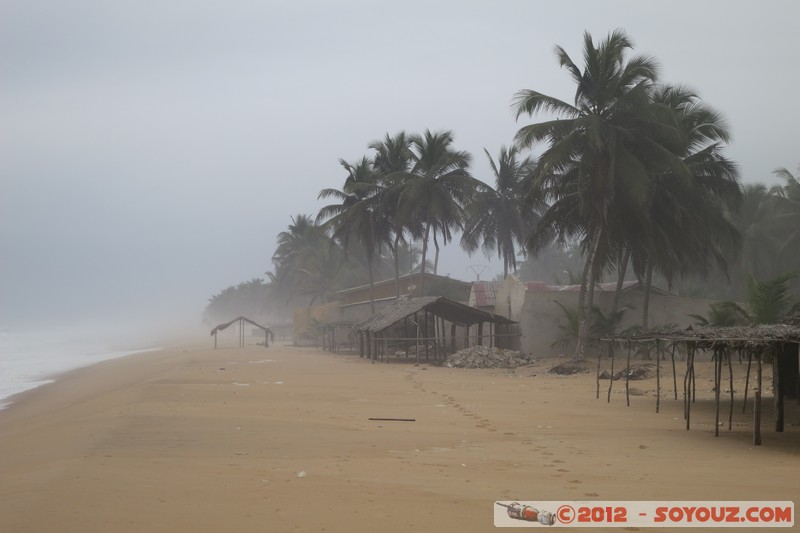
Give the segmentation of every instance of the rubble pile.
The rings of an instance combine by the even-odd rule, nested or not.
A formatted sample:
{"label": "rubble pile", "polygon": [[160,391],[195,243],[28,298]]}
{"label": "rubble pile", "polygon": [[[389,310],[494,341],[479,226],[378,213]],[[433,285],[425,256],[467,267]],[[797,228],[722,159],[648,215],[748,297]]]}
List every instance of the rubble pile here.
{"label": "rubble pile", "polygon": [[455,368],[516,368],[520,366],[528,365],[534,361],[529,355],[518,351],[511,350],[507,350],[499,348],[477,345],[459,351],[448,356],[444,364],[446,367]]}
{"label": "rubble pile", "polygon": [[580,373],[585,373],[590,371],[590,363],[583,360],[573,360],[575,359],[565,361],[550,368],[548,372],[551,374],[562,375],[572,375]]}

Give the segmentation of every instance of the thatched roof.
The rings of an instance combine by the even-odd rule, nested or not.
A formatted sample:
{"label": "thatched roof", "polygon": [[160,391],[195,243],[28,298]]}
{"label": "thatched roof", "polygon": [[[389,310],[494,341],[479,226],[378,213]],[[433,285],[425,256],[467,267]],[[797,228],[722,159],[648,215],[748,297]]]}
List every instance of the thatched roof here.
{"label": "thatched roof", "polygon": [[[800,343],[800,325],[788,324],[763,324],[759,325],[725,327],[699,327],[680,330],[652,331],[641,335],[621,335],[613,340],[647,341],[660,340],[671,342],[691,342],[702,348],[707,349],[724,345],[730,348],[750,348],[761,347],[776,343]],[[606,338],[602,340],[612,340]]]}
{"label": "thatched roof", "polygon": [[243,316],[239,316],[231,321],[217,325],[211,331],[210,335],[214,335],[216,333],[225,329],[235,323],[241,320],[250,324],[263,330],[267,333],[274,338],[274,335],[270,328],[259,324],[250,319]]}
{"label": "thatched roof", "polygon": [[442,297],[431,297],[405,298],[397,299],[392,305],[380,311],[371,317],[353,326],[353,330],[376,332],[381,331],[416,313],[427,311],[452,323],[467,326],[484,322],[491,322],[501,324],[511,324],[516,322],[502,316],[491,313]]}

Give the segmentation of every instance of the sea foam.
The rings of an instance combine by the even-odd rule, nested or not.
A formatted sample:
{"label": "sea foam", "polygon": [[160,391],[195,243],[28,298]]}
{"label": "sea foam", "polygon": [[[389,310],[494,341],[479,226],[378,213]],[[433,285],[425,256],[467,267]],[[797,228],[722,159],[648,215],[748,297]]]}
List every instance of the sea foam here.
{"label": "sea foam", "polygon": [[66,330],[24,330],[0,328],[0,410],[9,405],[9,397],[54,381],[58,374],[106,360],[122,357],[136,353],[157,350],[161,348],[149,348],[126,350],[110,348],[113,344],[89,333]]}

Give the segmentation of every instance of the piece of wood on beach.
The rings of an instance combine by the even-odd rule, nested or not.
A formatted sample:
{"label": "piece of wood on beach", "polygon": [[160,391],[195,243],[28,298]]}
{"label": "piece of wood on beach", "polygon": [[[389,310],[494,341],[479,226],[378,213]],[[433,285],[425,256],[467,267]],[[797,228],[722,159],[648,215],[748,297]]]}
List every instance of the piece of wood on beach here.
{"label": "piece of wood on beach", "polygon": [[417,420],[414,418],[375,418],[371,417],[367,420],[374,421],[391,421],[410,422],[414,422]]}

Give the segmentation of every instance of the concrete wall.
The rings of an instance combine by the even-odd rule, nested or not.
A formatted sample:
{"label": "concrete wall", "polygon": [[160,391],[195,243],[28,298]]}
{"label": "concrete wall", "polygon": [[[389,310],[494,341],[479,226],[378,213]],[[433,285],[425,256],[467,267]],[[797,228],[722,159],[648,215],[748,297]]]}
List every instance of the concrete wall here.
{"label": "concrete wall", "polygon": [[[519,310],[519,316],[509,317],[519,321],[522,334],[520,347],[523,351],[537,355],[556,355],[564,352],[564,348],[551,346],[562,334],[561,326],[567,326],[567,321],[556,300],[569,309],[577,309],[579,293],[563,291],[525,291],[523,303]],[[667,323],[673,323],[684,329],[694,322],[689,314],[707,314],[709,305],[713,300],[680,297],[672,295],[650,294],[649,325],[652,327]],[[620,331],[641,323],[643,304],[643,292],[637,290],[622,293],[620,307],[628,307],[620,327]],[[610,312],[614,296],[613,292],[603,292],[597,291],[593,302],[605,313]],[[512,296],[512,313],[516,312],[513,304],[518,296]],[[498,314],[503,314],[499,308]]]}
{"label": "concrete wall", "polygon": [[338,302],[332,302],[321,306],[296,308],[293,313],[293,344],[306,346],[311,345],[316,345],[317,341],[317,335],[315,323],[327,323],[335,320],[338,313]]}
{"label": "concrete wall", "polygon": [[495,313],[506,317],[512,320],[519,321],[521,312],[526,296],[526,285],[518,280],[515,275],[509,275],[500,287],[496,290],[496,296]]}

